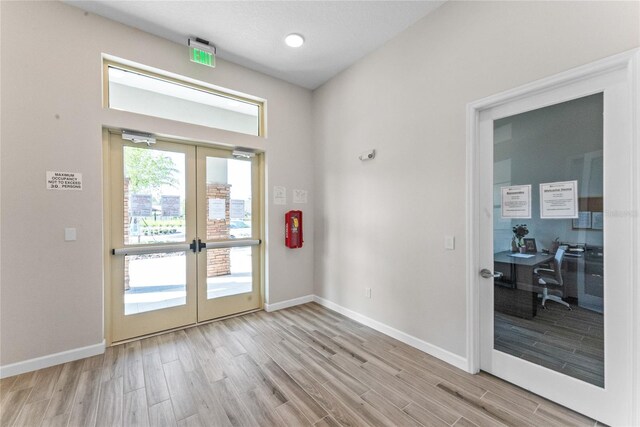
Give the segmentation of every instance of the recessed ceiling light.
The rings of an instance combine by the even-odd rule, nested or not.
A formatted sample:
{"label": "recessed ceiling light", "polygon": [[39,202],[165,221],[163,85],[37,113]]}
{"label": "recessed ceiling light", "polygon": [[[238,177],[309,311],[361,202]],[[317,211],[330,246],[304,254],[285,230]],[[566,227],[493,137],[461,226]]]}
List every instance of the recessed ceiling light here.
{"label": "recessed ceiling light", "polygon": [[301,35],[293,33],[294,34],[290,34],[285,37],[285,43],[290,47],[296,48],[302,46],[304,43],[304,39]]}

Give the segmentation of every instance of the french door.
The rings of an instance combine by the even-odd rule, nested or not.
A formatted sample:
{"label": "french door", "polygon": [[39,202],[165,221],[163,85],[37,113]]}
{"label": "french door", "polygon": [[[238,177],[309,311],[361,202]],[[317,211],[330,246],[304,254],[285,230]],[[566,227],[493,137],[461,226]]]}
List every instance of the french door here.
{"label": "french door", "polygon": [[260,215],[259,168],[257,158],[242,159],[234,158],[232,152],[209,148],[197,147],[197,201],[197,226],[200,249],[198,253],[198,322],[258,308],[260,307],[260,260],[259,219]]}
{"label": "french door", "polygon": [[512,95],[497,95],[483,108],[477,108],[477,158],[476,251],[479,306],[480,369],[488,372],[603,422],[614,425],[629,425],[632,409],[632,336],[633,313],[632,296],[634,243],[632,234],[634,194],[631,95],[627,71],[624,67],[605,66],[590,75],[584,71],[528,91],[513,91]]}
{"label": "french door", "polygon": [[109,132],[110,186],[110,289],[108,301],[110,320],[111,341],[115,342],[233,314],[260,308],[260,175],[258,158],[253,156],[234,157],[231,151],[176,143],[160,140],[150,144],[125,140],[120,133]]}

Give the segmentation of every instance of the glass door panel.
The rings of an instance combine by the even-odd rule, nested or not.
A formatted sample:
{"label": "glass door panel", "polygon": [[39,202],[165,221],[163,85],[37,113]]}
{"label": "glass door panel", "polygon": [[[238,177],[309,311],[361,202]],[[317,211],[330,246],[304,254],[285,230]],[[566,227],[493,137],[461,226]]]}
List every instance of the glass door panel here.
{"label": "glass door panel", "polygon": [[[600,387],[605,383],[603,290],[604,282],[603,247],[605,229],[602,220],[604,202],[602,157],[603,149],[603,93],[592,95],[498,119],[493,122],[494,220],[493,226],[494,270],[499,275],[494,284],[494,349]],[[599,294],[600,300],[598,305],[587,294]]]}
{"label": "glass door panel", "polygon": [[[185,153],[155,149],[144,146],[124,145],[123,150],[124,188],[124,245],[149,245],[167,243],[186,242],[185,228],[186,224],[185,205]],[[129,315],[186,304],[186,253],[157,253],[125,256],[125,315]]]}
{"label": "glass door panel", "polygon": [[195,147],[159,141],[151,146],[136,144],[122,139],[121,135],[113,133],[110,137],[111,185],[111,241],[114,249],[111,265],[111,299],[112,341],[118,341],[192,323],[196,321],[196,255],[190,250],[189,243],[196,235],[195,198]]}
{"label": "glass door panel", "polygon": [[187,252],[177,252],[175,253],[159,253],[125,256],[125,288],[124,297],[125,307],[124,311],[126,316],[140,313],[172,307],[186,304],[186,294],[187,286],[186,282]]}
{"label": "glass door panel", "polygon": [[185,228],[186,224],[185,201],[186,184],[185,179],[185,153],[176,152],[136,146],[123,146],[124,170],[124,212],[125,218],[124,241],[125,245],[153,244],[175,242],[186,242]]}
{"label": "glass door panel", "polygon": [[[252,238],[252,194],[253,190],[252,173],[252,161],[221,157],[206,156],[203,165],[205,169],[204,180],[204,185],[206,189],[206,239],[210,241],[248,238]],[[222,156],[229,156],[230,153],[218,150],[208,149]],[[199,151],[208,150],[205,148],[199,148]]]}
{"label": "glass door panel", "polygon": [[260,292],[259,279],[259,214],[258,179],[259,173],[257,157],[236,159],[227,151],[198,147],[198,184],[200,200],[206,201],[199,209],[198,225],[205,249],[199,256],[199,298],[198,317],[201,321],[258,308]]}
{"label": "glass door panel", "polygon": [[207,299],[211,299],[252,292],[253,287],[252,260],[252,247],[230,247],[232,248],[207,249]]}

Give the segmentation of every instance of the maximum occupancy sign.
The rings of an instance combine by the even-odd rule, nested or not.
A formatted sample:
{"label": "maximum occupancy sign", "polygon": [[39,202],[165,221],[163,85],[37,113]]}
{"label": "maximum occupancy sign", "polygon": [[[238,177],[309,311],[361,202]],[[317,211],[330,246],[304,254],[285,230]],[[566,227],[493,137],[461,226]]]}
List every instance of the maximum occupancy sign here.
{"label": "maximum occupancy sign", "polygon": [[65,172],[47,171],[46,179],[47,189],[56,190],[82,190],[82,174],[75,172]]}

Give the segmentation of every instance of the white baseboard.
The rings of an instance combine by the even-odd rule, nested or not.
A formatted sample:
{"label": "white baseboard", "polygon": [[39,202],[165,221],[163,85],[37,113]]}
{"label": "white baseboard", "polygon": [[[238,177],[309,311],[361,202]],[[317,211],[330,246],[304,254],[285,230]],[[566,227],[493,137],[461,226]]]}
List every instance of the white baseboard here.
{"label": "white baseboard", "polygon": [[104,339],[101,343],[80,348],[73,349],[24,361],[0,366],[0,378],[4,378],[64,363],[104,353],[105,349],[105,343]]}
{"label": "white baseboard", "polygon": [[267,304],[265,303],[264,307],[265,311],[270,312],[287,308],[294,306],[308,303],[314,301],[314,295],[308,295],[296,298],[284,301],[271,304]]}
{"label": "white baseboard", "polygon": [[314,295],[314,301],[319,304],[327,308],[337,312],[353,320],[358,322],[420,350],[460,369],[468,371],[468,363],[467,358],[457,355],[392,327],[351,310],[323,298]]}

